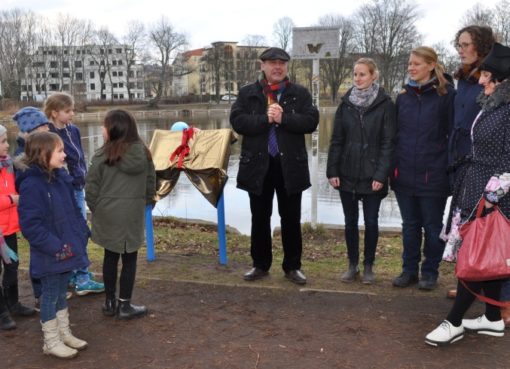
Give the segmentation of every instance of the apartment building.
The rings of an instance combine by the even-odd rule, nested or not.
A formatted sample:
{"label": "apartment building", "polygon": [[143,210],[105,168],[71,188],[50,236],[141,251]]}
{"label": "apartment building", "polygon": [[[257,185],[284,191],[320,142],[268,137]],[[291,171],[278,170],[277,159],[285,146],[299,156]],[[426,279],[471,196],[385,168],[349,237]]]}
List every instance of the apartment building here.
{"label": "apartment building", "polygon": [[92,45],[63,47],[53,46],[39,47],[31,59],[30,63],[25,69],[25,75],[21,83],[21,100],[30,100],[41,101],[54,92],[63,91],[71,94],[77,99],[90,101],[95,100],[127,100],[131,98],[137,100],[145,98],[144,77],[144,70],[142,64],[137,64],[134,53],[125,46],[119,44],[106,46]]}
{"label": "apartment building", "polygon": [[257,56],[268,46],[248,46],[240,45],[236,42],[219,41],[212,43],[210,47],[192,50],[179,54],[173,62],[173,92],[175,96],[198,95],[212,95],[237,94],[241,87],[256,80],[260,69],[260,61]]}

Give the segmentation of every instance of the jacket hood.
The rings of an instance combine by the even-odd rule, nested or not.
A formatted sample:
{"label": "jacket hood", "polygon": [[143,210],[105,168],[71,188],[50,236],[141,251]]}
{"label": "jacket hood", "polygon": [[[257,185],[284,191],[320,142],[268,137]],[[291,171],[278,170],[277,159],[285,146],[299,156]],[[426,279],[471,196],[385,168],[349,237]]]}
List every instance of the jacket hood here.
{"label": "jacket hood", "polygon": [[147,159],[146,151],[145,146],[142,142],[136,142],[131,144],[124,155],[121,159],[116,165],[119,170],[127,174],[131,175],[140,173],[144,171],[146,167]]}
{"label": "jacket hood", "polygon": [[506,79],[497,86],[492,94],[488,96],[484,94],[483,89],[477,99],[477,101],[481,106],[483,111],[489,111],[493,110],[502,105],[510,103],[510,80]]}
{"label": "jacket hood", "polygon": [[[16,157],[14,161],[14,165],[16,169],[16,175],[15,184],[17,189],[19,189],[21,184],[26,178],[31,177],[43,177],[48,183],[48,176],[47,172],[43,170],[40,166],[34,164],[30,165],[27,164],[25,154],[23,153]],[[72,178],[63,167],[59,169],[54,170],[52,180],[61,180],[65,182],[72,183]]]}

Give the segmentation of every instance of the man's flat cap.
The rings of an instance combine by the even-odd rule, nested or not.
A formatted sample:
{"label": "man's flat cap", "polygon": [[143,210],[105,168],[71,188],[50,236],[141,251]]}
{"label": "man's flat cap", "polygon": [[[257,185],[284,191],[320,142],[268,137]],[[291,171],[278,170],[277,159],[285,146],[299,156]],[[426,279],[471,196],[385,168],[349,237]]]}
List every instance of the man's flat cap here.
{"label": "man's flat cap", "polygon": [[284,50],[280,48],[274,47],[272,47],[265,50],[261,53],[260,58],[262,61],[271,60],[276,60],[289,61],[290,59],[290,55]]}

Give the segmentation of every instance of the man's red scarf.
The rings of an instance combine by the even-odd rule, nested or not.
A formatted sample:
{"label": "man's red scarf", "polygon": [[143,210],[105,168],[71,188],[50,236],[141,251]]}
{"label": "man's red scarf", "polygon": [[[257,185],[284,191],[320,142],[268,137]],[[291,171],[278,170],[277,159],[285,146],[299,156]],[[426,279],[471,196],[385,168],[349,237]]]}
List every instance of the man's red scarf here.
{"label": "man's red scarf", "polygon": [[269,105],[278,101],[278,94],[281,94],[290,83],[290,82],[287,76],[280,82],[276,84],[269,84],[263,72],[259,78],[259,82],[262,86],[264,95],[267,97],[268,105]]}

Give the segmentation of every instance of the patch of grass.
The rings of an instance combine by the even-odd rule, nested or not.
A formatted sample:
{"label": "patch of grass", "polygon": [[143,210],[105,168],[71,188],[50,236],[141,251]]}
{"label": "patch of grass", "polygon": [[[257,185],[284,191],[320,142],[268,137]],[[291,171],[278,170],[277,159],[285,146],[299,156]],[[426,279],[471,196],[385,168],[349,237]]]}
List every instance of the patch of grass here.
{"label": "patch of grass", "polygon": [[[218,239],[215,225],[185,222],[174,218],[154,218],[154,232],[156,260],[152,262],[146,261],[146,247],[139,249],[138,279],[151,278],[166,280],[192,280],[207,283],[232,284],[246,284],[242,279],[242,274],[251,267],[250,246],[250,238],[233,231],[227,231],[227,249],[228,261],[227,265],[220,265],[218,259]],[[308,223],[304,223],[302,228],[303,240],[302,268],[309,280],[308,288],[363,292],[372,292],[380,294],[397,295],[403,293],[417,294],[417,288],[397,289],[391,287],[392,279],[401,272],[401,261],[402,243],[400,235],[394,233],[380,234],[375,263],[376,283],[368,287],[359,283],[344,284],[340,282],[340,276],[347,268],[348,262],[343,230],[327,228],[321,224],[314,228]],[[271,287],[286,288],[297,288],[283,278],[281,267],[283,255],[280,233],[276,232],[273,238],[273,263],[269,278],[249,284]],[[440,269],[440,287],[427,295],[445,294],[446,289],[455,284],[453,265],[442,262]],[[104,249],[89,241],[88,250],[91,263],[90,271],[101,274]],[[28,244],[20,235],[19,245],[22,268],[28,268]],[[362,260],[363,250],[363,231],[360,235],[360,254]]]}

